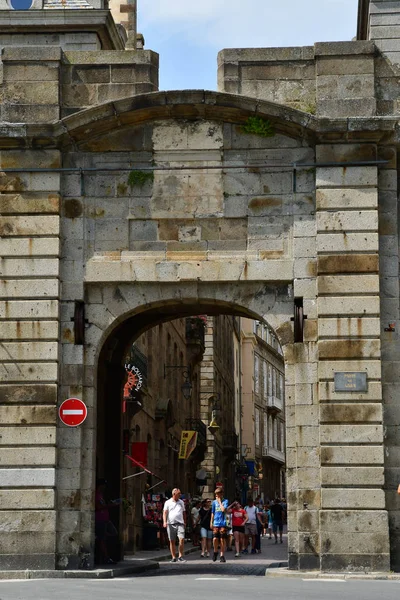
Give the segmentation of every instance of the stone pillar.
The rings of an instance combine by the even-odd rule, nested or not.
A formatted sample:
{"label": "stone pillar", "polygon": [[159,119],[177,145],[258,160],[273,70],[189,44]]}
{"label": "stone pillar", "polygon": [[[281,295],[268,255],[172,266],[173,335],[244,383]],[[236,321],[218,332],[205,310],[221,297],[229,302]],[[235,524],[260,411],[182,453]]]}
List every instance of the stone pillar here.
{"label": "stone pillar", "polygon": [[[288,524],[289,569],[320,569],[319,515],[321,496],[319,442],[319,420],[317,387],[316,318],[317,314],[316,297],[316,272],[315,217],[313,213],[314,202],[307,204],[302,213],[295,215],[293,233],[294,275],[294,298],[303,298],[304,313],[307,317],[305,324],[303,343],[288,344],[284,346],[286,387],[285,391],[287,456]],[[313,176],[310,182],[314,188]],[[312,193],[311,189],[306,189],[307,193]]]}
{"label": "stone pillar", "polygon": [[400,0],[371,0],[369,6],[368,39],[373,40],[376,45],[392,64],[400,66]]}
{"label": "stone pillar", "polygon": [[[1,544],[0,569],[53,569],[55,565],[56,529],[55,494],[56,464],[56,442],[59,310],[59,174],[51,171],[60,166],[60,153],[56,150],[1,151],[1,168],[27,168],[26,173],[0,173],[0,320],[0,402],[2,406],[0,421],[0,514]],[[29,168],[49,169],[43,172],[30,173]]]}
{"label": "stone pillar", "polygon": [[136,50],[137,23],[137,9],[136,0],[127,0],[127,4],[120,4],[120,12],[127,15],[127,21],[122,22],[127,32],[127,37],[126,48],[128,48]]}
{"label": "stone pillar", "polygon": [[376,115],[374,64],[375,46],[373,42],[365,41],[321,43],[315,44],[316,75],[316,99],[317,115],[323,117],[364,117]]}
{"label": "stone pillar", "polygon": [[399,434],[400,418],[400,341],[399,330],[400,322],[399,299],[399,250],[397,234],[398,230],[398,191],[397,152],[395,148],[381,148],[380,157],[389,160],[388,164],[379,172],[379,237],[380,259],[380,285],[382,382],[385,440],[385,485],[386,507],[388,511],[390,531],[391,569],[396,571],[400,571],[400,505],[397,487],[400,481],[399,470],[400,438]]}
{"label": "stone pillar", "polygon": [[[317,170],[318,341],[319,363],[318,367],[321,459],[321,504],[320,521],[321,543],[321,569],[327,571],[354,570],[389,571],[388,521],[385,506],[384,490],[380,323],[380,286],[379,281],[377,167],[321,167]],[[317,162],[337,162],[362,160],[365,156],[376,152],[374,145],[317,146]],[[359,372],[367,374],[368,390],[364,392],[350,388],[345,391],[335,391],[334,375],[341,372]]]}

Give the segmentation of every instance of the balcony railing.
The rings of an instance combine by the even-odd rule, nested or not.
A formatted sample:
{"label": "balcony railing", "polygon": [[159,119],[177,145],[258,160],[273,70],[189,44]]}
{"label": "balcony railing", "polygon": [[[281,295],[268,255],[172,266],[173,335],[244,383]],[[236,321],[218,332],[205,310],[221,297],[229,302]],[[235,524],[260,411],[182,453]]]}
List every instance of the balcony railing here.
{"label": "balcony railing", "polygon": [[265,457],[273,459],[281,463],[285,463],[285,453],[274,448],[269,446],[263,446],[262,450],[262,454],[264,458]]}
{"label": "balcony railing", "polygon": [[207,430],[206,425],[199,419],[186,419],[186,426],[187,430],[192,431],[198,431],[198,445],[206,445]]}
{"label": "balcony railing", "polygon": [[267,401],[267,405],[268,407],[277,411],[282,411],[283,409],[283,401],[279,398],[275,396],[268,396]]}
{"label": "balcony railing", "polygon": [[223,450],[226,452],[232,452],[236,453],[238,450],[238,435],[233,431],[226,431],[222,433],[222,442]]}

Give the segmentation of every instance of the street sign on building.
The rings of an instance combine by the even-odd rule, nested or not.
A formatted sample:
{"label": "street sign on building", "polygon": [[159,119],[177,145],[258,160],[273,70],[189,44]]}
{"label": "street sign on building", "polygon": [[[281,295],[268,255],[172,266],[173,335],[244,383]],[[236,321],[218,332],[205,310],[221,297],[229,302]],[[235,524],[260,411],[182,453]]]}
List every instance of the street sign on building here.
{"label": "street sign on building", "polygon": [[84,402],[77,398],[69,398],[62,403],[59,409],[59,416],[62,422],[66,425],[71,427],[75,427],[81,425],[85,420],[87,416],[87,408]]}

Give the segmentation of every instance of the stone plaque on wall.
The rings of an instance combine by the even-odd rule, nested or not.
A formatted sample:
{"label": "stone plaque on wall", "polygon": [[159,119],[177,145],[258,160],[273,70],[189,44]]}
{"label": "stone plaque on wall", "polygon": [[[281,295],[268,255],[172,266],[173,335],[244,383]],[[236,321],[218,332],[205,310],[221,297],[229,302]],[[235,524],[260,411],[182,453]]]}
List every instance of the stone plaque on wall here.
{"label": "stone plaque on wall", "polygon": [[365,372],[336,372],[334,375],[335,392],[367,392],[368,388],[367,373]]}

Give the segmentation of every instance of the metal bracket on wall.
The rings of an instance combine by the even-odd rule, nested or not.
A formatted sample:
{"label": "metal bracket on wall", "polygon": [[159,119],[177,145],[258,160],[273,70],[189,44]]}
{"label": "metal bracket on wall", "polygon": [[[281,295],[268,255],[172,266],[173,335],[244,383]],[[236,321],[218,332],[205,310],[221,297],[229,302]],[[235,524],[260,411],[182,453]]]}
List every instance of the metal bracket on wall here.
{"label": "metal bracket on wall", "polygon": [[85,317],[85,308],[84,301],[78,300],[76,302],[75,300],[74,317],[70,319],[74,324],[74,345],[84,345],[85,341],[85,325],[89,322]]}
{"label": "metal bracket on wall", "polygon": [[303,343],[304,339],[304,320],[308,318],[304,313],[303,302],[303,298],[294,298],[294,317],[291,318],[292,321],[294,321],[294,343]]}

